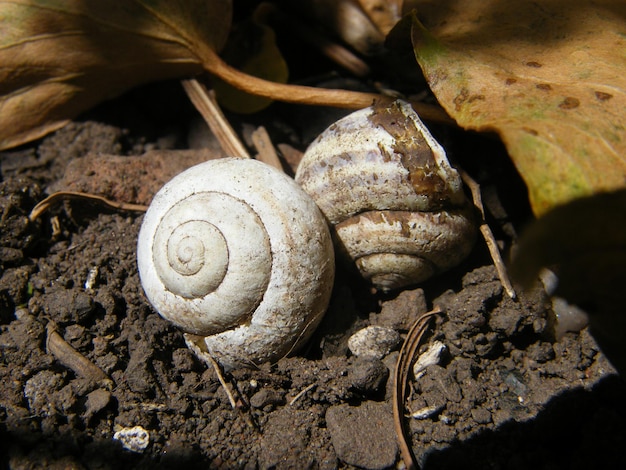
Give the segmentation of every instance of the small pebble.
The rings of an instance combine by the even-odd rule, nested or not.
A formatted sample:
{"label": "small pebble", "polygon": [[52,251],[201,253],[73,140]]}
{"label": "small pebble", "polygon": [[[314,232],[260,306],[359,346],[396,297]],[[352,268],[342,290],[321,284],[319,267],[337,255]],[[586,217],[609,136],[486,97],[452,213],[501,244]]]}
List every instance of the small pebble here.
{"label": "small pebble", "polygon": [[253,407],[258,409],[263,408],[268,405],[281,405],[285,403],[285,398],[283,393],[277,390],[270,388],[263,388],[255,393],[250,399],[250,405]]}
{"label": "small pebble", "polygon": [[359,358],[353,363],[348,375],[352,388],[364,395],[375,395],[385,388],[389,375],[389,370],[381,360],[366,357],[364,358]]}
{"label": "small pebble", "polygon": [[399,345],[401,340],[399,333],[393,329],[377,326],[368,326],[353,334],[348,341],[348,346],[353,355],[360,357],[367,357],[381,359]]}
{"label": "small pebble", "polygon": [[90,417],[97,413],[103,409],[108,405],[111,400],[112,396],[110,392],[104,389],[96,389],[88,394],[85,406],[86,407],[85,416]]}
{"label": "small pebble", "polygon": [[147,448],[150,439],[149,432],[140,426],[136,426],[128,428],[123,428],[114,433],[113,439],[119,441],[126,450],[137,453],[142,453]]}
{"label": "small pebble", "polygon": [[0,259],[5,266],[18,264],[24,257],[23,251],[20,249],[3,246],[4,247],[0,247]]}
{"label": "small pebble", "polygon": [[408,330],[417,317],[428,310],[427,306],[426,297],[423,289],[419,288],[418,289],[401,291],[396,298],[383,302],[382,307],[380,312],[370,314],[369,319],[371,324],[391,328],[397,330]]}
{"label": "small pebble", "polygon": [[471,409],[472,418],[478,423],[481,424],[489,424],[492,420],[491,412],[489,410],[482,408]]}

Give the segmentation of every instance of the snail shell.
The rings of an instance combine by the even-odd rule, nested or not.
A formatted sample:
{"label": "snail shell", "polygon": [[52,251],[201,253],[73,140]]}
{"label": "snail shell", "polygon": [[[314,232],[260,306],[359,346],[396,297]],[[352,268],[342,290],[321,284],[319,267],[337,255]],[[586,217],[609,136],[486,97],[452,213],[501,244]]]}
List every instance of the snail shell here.
{"label": "snail shell", "polygon": [[308,338],[322,318],[328,304],[334,277],[334,252],[326,222],[313,200],[289,177],[261,162],[236,158],[206,161],[185,171],[160,188],[146,214],[139,234],[137,254],[140,279],[147,297],[159,314],[183,330],[188,345],[202,357],[207,353],[228,368],[276,360],[294,350]]}
{"label": "snail shell", "polygon": [[381,290],[389,290],[424,281],[433,275],[457,265],[471,251],[475,238],[473,211],[465,196],[459,174],[449,163],[443,149],[435,140],[409,104],[398,100],[388,106],[376,105],[353,113],[339,120],[323,132],[307,149],[296,173],[296,180],[314,199],[332,226],[339,251],[352,261],[364,277]]}

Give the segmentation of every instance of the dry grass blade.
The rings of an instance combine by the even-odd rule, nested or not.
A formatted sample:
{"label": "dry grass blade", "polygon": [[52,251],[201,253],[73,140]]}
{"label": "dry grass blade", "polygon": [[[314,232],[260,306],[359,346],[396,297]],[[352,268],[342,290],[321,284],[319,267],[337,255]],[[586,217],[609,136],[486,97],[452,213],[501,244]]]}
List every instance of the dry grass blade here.
{"label": "dry grass blade", "polygon": [[423,336],[426,331],[430,319],[441,312],[440,307],[435,307],[434,309],[421,315],[415,322],[410,329],[400,351],[394,375],[394,390],[392,407],[393,407],[394,424],[401,453],[405,465],[408,470],[417,469],[418,467],[415,457],[410,444],[406,436],[404,416],[404,406],[408,381],[412,363]]}
{"label": "dry grass blade", "polygon": [[258,430],[258,428],[253,420],[251,414],[245,412],[239,404],[241,401],[238,402],[231,388],[226,380],[218,363],[209,353],[203,356],[211,365],[217,377],[227,396],[231,406],[234,410],[238,411],[241,416],[252,429]]}
{"label": "dry grass blade", "polygon": [[230,404],[233,409],[237,409],[237,402],[231,390],[222,373],[221,369],[219,365],[212,356],[206,354],[206,357],[209,361],[214,370],[215,373],[226,394]]}
{"label": "dry grass blade", "polygon": [[257,159],[283,172],[283,167],[269,135],[265,127],[260,126],[253,132],[251,137],[254,145],[258,152]]}
{"label": "dry grass blade", "polygon": [[230,156],[234,156],[244,158],[250,158],[249,153],[222,112],[212,93],[208,91],[204,85],[194,78],[181,81],[184,90],[192,103],[201,115],[217,139],[225,153]]}
{"label": "dry grass blade", "polygon": [[52,194],[40,202],[34,207],[29,215],[29,219],[31,222],[37,219],[44,213],[60,202],[68,200],[84,200],[98,203],[117,210],[143,212],[147,211],[147,206],[135,204],[113,201],[101,196],[85,193],[70,191],[60,191]]}

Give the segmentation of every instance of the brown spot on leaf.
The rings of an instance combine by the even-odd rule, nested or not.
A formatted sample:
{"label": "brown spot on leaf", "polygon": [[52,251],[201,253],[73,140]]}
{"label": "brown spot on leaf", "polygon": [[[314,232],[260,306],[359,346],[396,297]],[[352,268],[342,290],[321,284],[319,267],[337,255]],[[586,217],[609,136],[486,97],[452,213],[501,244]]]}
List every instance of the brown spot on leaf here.
{"label": "brown spot on leaf", "polygon": [[559,104],[559,108],[567,110],[576,108],[580,105],[580,101],[576,98],[572,97],[567,97]]}
{"label": "brown spot on leaf", "polygon": [[534,68],[541,68],[542,66],[542,64],[538,62],[534,61],[530,61],[525,63],[526,66]]}
{"label": "brown spot on leaf", "polygon": [[553,90],[552,89],[551,85],[545,83],[539,83],[541,84],[536,84],[536,88],[540,90],[547,91]]}
{"label": "brown spot on leaf", "polygon": [[469,95],[469,91],[465,88],[464,88],[460,90],[459,94],[455,97],[453,101],[455,105],[455,110],[459,111],[461,107],[467,100]]}
{"label": "brown spot on leaf", "polygon": [[595,94],[596,98],[601,101],[605,101],[610,99],[614,96],[611,94],[599,91],[596,91]]}
{"label": "brown spot on leaf", "polygon": [[485,96],[482,94],[477,94],[469,97],[468,102],[471,103],[475,101],[483,101],[485,100]]}
{"label": "brown spot on leaf", "polygon": [[517,79],[513,78],[508,78],[505,80],[505,84],[507,85],[511,85],[517,82]]}
{"label": "brown spot on leaf", "polygon": [[537,131],[534,129],[526,127],[524,127],[521,129],[531,135],[536,136],[538,135],[538,131]]}

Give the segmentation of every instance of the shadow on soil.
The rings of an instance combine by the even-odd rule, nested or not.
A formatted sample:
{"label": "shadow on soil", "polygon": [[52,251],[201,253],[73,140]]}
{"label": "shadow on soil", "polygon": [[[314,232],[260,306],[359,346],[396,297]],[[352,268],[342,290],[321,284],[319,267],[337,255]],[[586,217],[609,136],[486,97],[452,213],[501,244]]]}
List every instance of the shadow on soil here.
{"label": "shadow on soil", "polygon": [[536,418],[523,422],[507,421],[494,430],[484,431],[469,439],[439,450],[434,450],[426,455],[422,463],[422,470],[443,468],[524,469],[581,469],[600,468],[609,469],[626,468],[626,431],[624,424],[626,417],[626,405],[624,401],[626,384],[619,376],[613,375],[600,380],[592,389],[574,388],[552,398]]}
{"label": "shadow on soil", "polygon": [[[541,413],[534,419],[524,422],[509,421],[492,430],[481,432],[467,440],[427,452],[421,464],[423,470],[443,468],[540,469],[626,468],[626,431],[623,424],[626,419],[626,405],[623,400],[626,390],[626,383],[616,376],[609,376],[599,382],[590,390],[579,388],[569,390],[551,399]],[[123,450],[118,443],[106,440],[92,440],[84,436],[65,436],[36,434],[0,428],[0,441],[5,445],[1,460],[2,468],[22,468],[21,462],[38,462],[45,468],[78,468],[82,465],[88,468],[152,468],[163,469],[183,467],[187,469],[219,467],[219,462],[208,462],[195,446],[182,443],[157,457],[130,453]]]}

